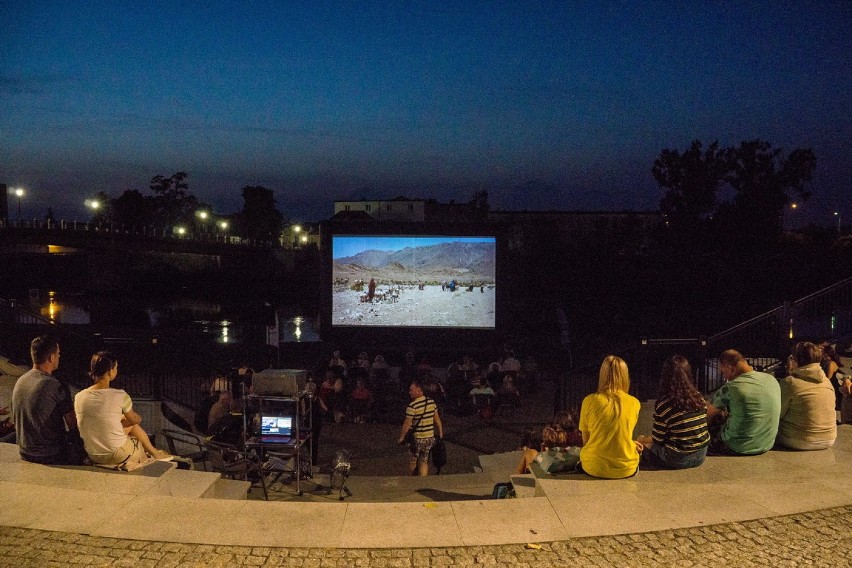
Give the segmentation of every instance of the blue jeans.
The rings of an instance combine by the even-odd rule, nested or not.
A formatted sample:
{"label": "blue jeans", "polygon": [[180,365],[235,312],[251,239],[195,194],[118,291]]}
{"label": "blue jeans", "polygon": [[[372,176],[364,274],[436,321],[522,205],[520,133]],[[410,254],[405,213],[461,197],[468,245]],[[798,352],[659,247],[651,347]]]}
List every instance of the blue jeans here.
{"label": "blue jeans", "polygon": [[640,465],[666,469],[684,469],[693,468],[699,466],[704,462],[707,452],[707,446],[696,451],[688,453],[683,453],[677,452],[660,443],[654,443],[651,447],[647,448],[642,452]]}

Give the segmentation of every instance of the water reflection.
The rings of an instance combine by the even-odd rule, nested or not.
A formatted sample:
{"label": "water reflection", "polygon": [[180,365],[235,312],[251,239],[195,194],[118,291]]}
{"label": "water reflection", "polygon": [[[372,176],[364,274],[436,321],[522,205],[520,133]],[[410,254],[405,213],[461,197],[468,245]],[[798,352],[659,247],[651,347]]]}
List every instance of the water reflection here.
{"label": "water reflection", "polygon": [[[220,304],[203,299],[179,298],[158,305],[139,299],[93,296],[70,292],[50,291],[40,296],[37,290],[30,290],[30,305],[32,310],[57,324],[112,326],[139,329],[148,329],[161,332],[176,331],[204,337],[209,341],[220,344],[241,344],[253,335],[252,329],[262,325],[263,316],[251,309],[225,308]],[[310,342],[319,341],[317,316],[308,317],[297,307],[285,307],[280,310],[281,316],[280,342]]]}
{"label": "water reflection", "polygon": [[[40,307],[39,311],[40,315],[49,319],[51,323],[58,324],[86,325],[91,323],[89,312],[68,300],[61,300],[55,291],[49,291],[47,305]],[[31,292],[31,301],[34,295]],[[38,299],[37,294],[34,299]]]}
{"label": "water reflection", "polygon": [[313,342],[321,340],[317,331],[318,326],[313,318],[309,318],[299,315],[284,319],[281,332],[281,342]]}

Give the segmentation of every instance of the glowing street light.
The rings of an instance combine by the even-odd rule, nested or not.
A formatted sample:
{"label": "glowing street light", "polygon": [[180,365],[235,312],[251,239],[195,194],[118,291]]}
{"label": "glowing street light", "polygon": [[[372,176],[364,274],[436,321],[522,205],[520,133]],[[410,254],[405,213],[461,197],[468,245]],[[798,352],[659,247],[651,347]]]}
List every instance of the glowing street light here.
{"label": "glowing street light", "polygon": [[839,211],[834,211],[833,215],[837,217],[837,230],[838,234],[840,234],[841,226],[841,215]]}
{"label": "glowing street light", "polygon": [[186,228],[182,226],[179,226],[175,228],[175,232],[179,235],[182,236],[186,234],[187,230]]}
{"label": "glowing street light", "polygon": [[15,196],[17,197],[18,207],[18,219],[20,223],[22,217],[21,212],[21,198],[24,196],[25,192],[23,188],[16,188],[14,191]]}
{"label": "glowing street light", "polygon": [[94,211],[97,211],[101,206],[101,202],[95,199],[91,199],[84,202],[86,206]]}
{"label": "glowing street light", "polygon": [[227,230],[229,226],[228,222],[224,220],[220,220],[218,223],[219,228],[223,231]]}
{"label": "glowing street light", "polygon": [[200,210],[196,212],[196,215],[200,220],[205,221],[209,218],[209,213],[205,210]]}

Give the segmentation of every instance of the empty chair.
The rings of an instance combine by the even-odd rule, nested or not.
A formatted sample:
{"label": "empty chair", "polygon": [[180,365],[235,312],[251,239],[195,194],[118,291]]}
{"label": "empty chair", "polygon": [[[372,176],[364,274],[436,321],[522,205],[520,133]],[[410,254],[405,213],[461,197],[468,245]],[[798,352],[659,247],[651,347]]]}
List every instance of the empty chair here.
{"label": "empty chair", "polygon": [[207,461],[209,458],[208,450],[204,439],[200,436],[191,432],[173,429],[163,429],[161,432],[166,441],[170,453],[174,456],[178,456],[190,460],[193,464],[200,463],[206,472],[207,470]]}
{"label": "empty chair", "polygon": [[220,473],[222,477],[230,479],[243,479],[248,481],[260,479],[265,499],[269,500],[263,471],[259,462],[234,446],[212,441],[205,441],[209,458],[213,471]]}

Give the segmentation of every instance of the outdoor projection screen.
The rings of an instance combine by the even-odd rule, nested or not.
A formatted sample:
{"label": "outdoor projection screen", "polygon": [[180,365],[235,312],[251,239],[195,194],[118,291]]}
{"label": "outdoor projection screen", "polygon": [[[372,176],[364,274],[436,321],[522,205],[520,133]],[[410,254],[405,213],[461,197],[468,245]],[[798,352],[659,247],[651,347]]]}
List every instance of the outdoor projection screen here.
{"label": "outdoor projection screen", "polygon": [[[495,329],[496,260],[496,237],[332,235],[332,327],[406,327]],[[372,295],[370,280],[375,283]]]}

